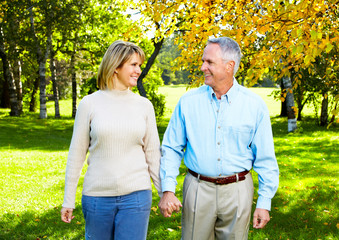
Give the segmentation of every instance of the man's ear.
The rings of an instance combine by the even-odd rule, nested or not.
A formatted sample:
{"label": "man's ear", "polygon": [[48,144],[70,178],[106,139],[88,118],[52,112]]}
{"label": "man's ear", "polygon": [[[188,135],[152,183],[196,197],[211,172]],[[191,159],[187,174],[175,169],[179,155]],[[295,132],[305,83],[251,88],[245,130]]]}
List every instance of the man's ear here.
{"label": "man's ear", "polygon": [[232,72],[233,74],[235,63],[234,61],[228,61],[226,64],[226,68],[227,72]]}

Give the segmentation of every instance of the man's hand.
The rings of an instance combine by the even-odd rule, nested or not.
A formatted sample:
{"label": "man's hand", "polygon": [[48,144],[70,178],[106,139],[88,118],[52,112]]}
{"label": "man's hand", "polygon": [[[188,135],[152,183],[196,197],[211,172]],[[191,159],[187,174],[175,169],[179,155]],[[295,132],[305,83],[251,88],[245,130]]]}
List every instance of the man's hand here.
{"label": "man's hand", "polygon": [[158,205],[161,213],[164,217],[171,217],[173,211],[178,212],[180,211],[180,207],[182,207],[182,205],[173,192],[167,191],[165,191]]}
{"label": "man's hand", "polygon": [[74,217],[73,215],[72,217],[73,209],[71,208],[67,208],[63,207],[61,210],[61,220],[66,223],[70,223],[71,221]]}
{"label": "man's hand", "polygon": [[256,208],[256,209],[253,215],[253,228],[260,229],[264,227],[270,219],[269,212],[268,210],[264,209]]}

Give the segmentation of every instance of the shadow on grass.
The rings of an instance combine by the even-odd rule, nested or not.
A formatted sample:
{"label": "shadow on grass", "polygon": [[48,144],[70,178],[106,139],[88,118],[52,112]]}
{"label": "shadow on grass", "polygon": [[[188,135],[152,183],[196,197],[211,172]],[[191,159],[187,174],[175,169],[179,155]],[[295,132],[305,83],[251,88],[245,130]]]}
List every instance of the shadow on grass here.
{"label": "shadow on grass", "polygon": [[[44,211],[43,214],[39,214],[34,211],[29,211],[21,212],[17,214],[8,213],[3,215],[0,220],[0,239],[8,240],[11,239],[35,239],[84,239],[84,221],[78,220],[80,217],[76,217],[70,224],[64,223],[60,220],[60,211],[61,207],[50,209]],[[81,210],[79,206],[75,210],[77,215],[81,213]]]}
{"label": "shadow on grass", "polygon": [[[336,190],[333,188],[328,189],[322,187],[324,183],[318,181],[314,187],[307,187],[302,190],[297,190],[283,189],[279,190],[273,200],[273,208],[270,214],[272,219],[264,229],[260,230],[251,229],[249,239],[324,239],[337,239],[338,231],[336,224],[338,220],[338,199]],[[328,182],[324,185],[330,185]]]}
{"label": "shadow on grass", "polygon": [[287,123],[287,118],[285,117],[275,116],[277,117],[271,117],[271,121],[273,132],[275,137],[282,137],[290,135],[305,136],[310,136],[316,132],[326,132],[330,133],[337,132],[339,131],[339,127],[338,124],[334,124],[330,127],[327,130],[327,127],[319,126],[316,119],[310,116],[304,117],[302,121],[298,121],[297,124],[297,129],[295,133],[288,133],[287,128],[288,124]]}
{"label": "shadow on grass", "polygon": [[1,131],[0,136],[0,148],[10,149],[11,148],[29,150],[37,150],[56,151],[67,150],[69,146],[71,138],[73,126],[73,118],[51,119],[40,119],[30,116],[23,117],[10,117],[5,116],[0,118],[0,127]]}

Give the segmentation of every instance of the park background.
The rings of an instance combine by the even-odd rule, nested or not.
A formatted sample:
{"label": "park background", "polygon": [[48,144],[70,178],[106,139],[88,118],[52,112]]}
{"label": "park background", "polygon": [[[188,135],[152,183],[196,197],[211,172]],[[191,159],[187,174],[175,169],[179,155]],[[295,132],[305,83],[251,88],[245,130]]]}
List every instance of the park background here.
{"label": "park background", "polygon": [[[337,239],[339,225],[337,188],[338,184],[338,83],[338,4],[334,1],[246,1],[236,0],[228,1],[210,0],[196,1],[148,0],[111,2],[98,0],[85,1],[63,0],[13,0],[0,3],[0,98],[0,239],[84,239],[84,224],[80,202],[82,178],[77,193],[76,217],[70,225],[60,221],[60,211],[62,202],[66,161],[77,105],[82,97],[96,90],[96,73],[104,52],[113,41],[120,39],[134,42],[144,49],[146,57],[137,86],[133,91],[151,100],[156,112],[159,134],[161,140],[177,100],[187,91],[204,83],[200,69],[202,52],[208,37],[229,36],[239,43],[244,55],[236,77],[240,84],[250,88],[264,99],[270,111],[276,154],[280,169],[280,185],[272,204],[271,220],[266,228],[260,231],[250,228],[249,239]],[[154,190],[148,239],[180,239],[180,212],[169,219],[162,218],[157,207],[159,199]],[[182,198],[181,187],[187,169],[181,165],[177,197]],[[298,123],[291,127],[291,122]]]}

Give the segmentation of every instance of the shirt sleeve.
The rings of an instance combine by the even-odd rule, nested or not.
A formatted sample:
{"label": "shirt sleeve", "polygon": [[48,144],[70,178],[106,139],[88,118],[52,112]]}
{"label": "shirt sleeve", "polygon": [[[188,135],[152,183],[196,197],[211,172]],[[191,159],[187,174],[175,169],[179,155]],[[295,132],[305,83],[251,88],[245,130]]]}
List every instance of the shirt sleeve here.
{"label": "shirt sleeve", "polygon": [[270,119],[268,110],[265,104],[263,113],[259,117],[257,128],[251,145],[255,158],[253,165],[253,169],[258,173],[258,180],[259,184],[258,195],[259,195],[256,207],[268,210],[272,209],[271,208],[271,200],[275,194],[277,190],[279,182],[279,171],[277,161],[275,155],[274,148],[273,137]]}
{"label": "shirt sleeve", "polygon": [[73,133],[68,155],[66,170],[65,179],[65,187],[63,207],[71,208],[75,208],[75,204],[76,190],[80,176],[81,172],[86,156],[89,147],[90,137],[90,108],[89,101],[86,101],[87,98],[85,96],[79,103],[74,122]]}
{"label": "shirt sleeve", "polygon": [[160,172],[160,142],[157,128],[155,114],[154,109],[151,103],[148,106],[147,124],[145,137],[144,138],[144,149],[147,165],[148,163],[148,169],[154,185],[158,192],[159,196],[162,196],[160,177],[159,170]]}
{"label": "shirt sleeve", "polygon": [[168,191],[175,192],[175,190],[177,183],[176,179],[179,174],[179,168],[181,164],[182,159],[184,155],[184,151],[187,142],[185,125],[184,118],[182,114],[182,103],[181,98],[173,113],[164,135],[162,145],[162,155],[161,160],[160,173],[162,185],[162,192]]}

